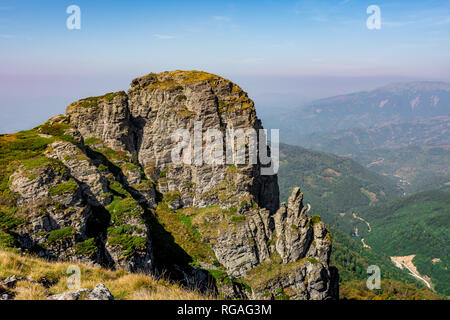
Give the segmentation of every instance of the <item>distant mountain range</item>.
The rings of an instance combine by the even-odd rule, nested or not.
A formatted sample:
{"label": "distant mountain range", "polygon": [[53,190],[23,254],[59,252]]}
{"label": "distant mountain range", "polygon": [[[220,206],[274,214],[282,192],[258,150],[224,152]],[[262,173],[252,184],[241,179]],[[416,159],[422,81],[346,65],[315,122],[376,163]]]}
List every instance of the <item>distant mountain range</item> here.
{"label": "distant mountain range", "polygon": [[448,116],[450,112],[450,84],[442,82],[414,82],[389,85],[372,91],[360,92],[323,99],[315,101],[303,108],[299,109],[295,116],[286,121],[285,126],[293,129],[285,138],[292,139],[291,135],[301,135],[316,132],[338,130],[359,127],[370,127],[380,123],[399,121],[409,121],[420,120],[440,116]]}
{"label": "distant mountain range", "polygon": [[438,147],[416,146],[409,146],[404,148],[392,149],[376,149],[363,152],[353,157],[356,161],[371,170],[386,176],[394,177],[398,182],[398,184],[406,194],[434,189],[438,189],[450,191],[450,148]]}
{"label": "distant mountain range", "polygon": [[376,149],[392,149],[414,145],[427,146],[439,146],[450,147],[450,116],[441,116],[433,118],[411,121],[380,123],[368,128],[356,127],[348,129],[325,132],[320,132],[299,137],[296,143],[305,147],[328,152],[344,156],[352,157],[364,151]]}
{"label": "distant mountain range", "polygon": [[369,128],[357,128],[341,130],[332,132],[312,134],[299,138],[298,144],[316,150],[324,151],[351,158],[371,170],[395,178],[406,193],[416,192],[431,189],[450,189],[450,117],[443,116],[430,119],[382,124]]}
{"label": "distant mountain range", "polygon": [[269,126],[282,128],[280,137],[283,142],[308,148],[351,158],[367,168],[395,179],[406,194],[432,189],[450,189],[450,84],[442,82],[423,82],[399,83],[382,87],[374,90],[354,93],[318,100],[287,114],[281,113],[279,117],[269,118]]}

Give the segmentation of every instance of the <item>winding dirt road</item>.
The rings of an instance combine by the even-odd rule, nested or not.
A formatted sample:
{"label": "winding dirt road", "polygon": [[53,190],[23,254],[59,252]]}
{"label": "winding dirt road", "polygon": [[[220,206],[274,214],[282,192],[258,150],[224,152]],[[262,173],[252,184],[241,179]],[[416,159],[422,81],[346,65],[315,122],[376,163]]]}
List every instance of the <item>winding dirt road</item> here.
{"label": "winding dirt road", "polygon": [[392,261],[397,267],[401,269],[405,268],[409,271],[411,275],[420,280],[426,284],[428,288],[432,289],[431,283],[431,279],[426,276],[422,276],[420,275],[412,261],[416,255],[411,255],[407,256],[392,256],[390,257]]}
{"label": "winding dirt road", "polygon": [[372,230],[369,222],[364,219],[360,217],[355,213],[353,213],[353,218],[357,219],[363,222],[367,225],[368,229],[368,232],[371,232]]}

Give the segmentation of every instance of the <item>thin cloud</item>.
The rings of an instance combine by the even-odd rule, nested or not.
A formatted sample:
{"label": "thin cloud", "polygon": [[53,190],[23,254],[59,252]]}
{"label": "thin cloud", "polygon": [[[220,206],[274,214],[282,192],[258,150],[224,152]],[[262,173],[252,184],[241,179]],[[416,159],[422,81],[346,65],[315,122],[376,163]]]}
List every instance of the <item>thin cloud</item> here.
{"label": "thin cloud", "polygon": [[245,64],[260,64],[264,62],[265,60],[264,58],[252,57],[244,59],[241,62]]}
{"label": "thin cloud", "polygon": [[158,39],[164,40],[173,39],[176,37],[171,35],[158,34],[153,35]]}
{"label": "thin cloud", "polygon": [[382,26],[393,27],[402,27],[410,25],[416,23],[415,21],[382,21]]}
{"label": "thin cloud", "polygon": [[214,16],[214,18],[213,16],[214,20],[219,21],[230,22],[231,20],[231,18],[226,16]]}
{"label": "thin cloud", "polygon": [[329,20],[327,16],[322,15],[319,15],[312,17],[312,20],[316,22],[328,22]]}
{"label": "thin cloud", "polygon": [[450,17],[448,17],[440,21],[438,21],[435,23],[433,24],[438,25],[443,25],[450,24]]}
{"label": "thin cloud", "polygon": [[15,37],[14,35],[6,34],[0,34],[0,38],[3,39],[11,39]]}

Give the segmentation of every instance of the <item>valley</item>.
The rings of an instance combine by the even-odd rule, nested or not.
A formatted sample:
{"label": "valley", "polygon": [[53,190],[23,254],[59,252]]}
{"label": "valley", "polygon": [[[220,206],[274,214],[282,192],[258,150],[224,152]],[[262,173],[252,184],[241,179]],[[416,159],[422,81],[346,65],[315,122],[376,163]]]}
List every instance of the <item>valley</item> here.
{"label": "valley", "polygon": [[[311,199],[311,214],[320,214],[325,222],[334,228],[334,235],[338,234],[342,237],[353,237],[356,242],[355,246],[361,246],[360,254],[385,254],[389,256],[403,256],[416,254],[413,258],[419,272],[412,272],[415,278],[425,284],[422,279],[427,279],[425,275],[429,275],[434,284],[433,289],[442,294],[448,294],[448,274],[445,270],[448,266],[448,241],[449,237],[448,220],[450,192],[436,190],[415,194],[407,197],[397,194],[397,198],[382,197],[389,190],[395,190],[394,185],[391,180],[378,180],[370,175],[366,176],[356,169],[362,169],[356,165],[350,170],[340,175],[342,168],[337,166],[338,162],[331,165],[326,155],[297,147],[282,145],[281,149],[283,162],[280,168],[280,190],[283,197],[283,190],[293,184],[295,180],[291,180],[290,173],[294,175],[301,169],[307,175],[301,184],[305,187],[301,190]],[[351,185],[341,184],[339,177],[352,177],[358,188],[352,188]],[[307,172],[301,158],[308,159],[313,155],[320,158],[307,162],[315,164]],[[378,201],[374,203],[366,193],[361,191],[361,184],[376,195]],[[334,245],[331,257],[342,255],[343,247]],[[394,272],[389,276],[383,274],[391,279],[405,281]],[[357,203],[354,199],[361,199],[361,205],[353,207],[344,205],[348,203]],[[333,179],[323,179],[324,171],[333,173]],[[325,171],[320,160],[325,162],[329,166]],[[341,198],[332,198],[332,194],[339,194]],[[440,262],[431,263],[437,256]],[[386,264],[394,265],[389,258]],[[346,192],[340,192],[338,188],[344,188]],[[311,181],[322,181],[313,185]],[[295,154],[295,160],[288,157]],[[378,261],[374,264],[378,265],[381,259],[377,257]],[[344,281],[350,281],[353,276],[349,277]],[[403,276],[410,277],[408,272]],[[344,234],[336,232],[340,229]],[[360,196],[355,197],[359,192]]]}
{"label": "valley", "polygon": [[[284,141],[300,146],[281,145],[280,188],[281,199],[285,199],[287,190],[295,181],[299,181],[303,191],[311,200],[313,214],[320,214],[328,225],[354,239],[364,253],[381,253],[387,255],[392,266],[402,266],[399,270],[417,285],[422,285],[441,294],[448,295],[450,282],[447,271],[448,265],[449,235],[448,225],[450,212],[448,205],[450,186],[450,123],[448,98],[450,93],[450,86],[442,83],[427,83],[423,82],[389,86],[365,93],[358,93],[312,102],[310,109],[303,107],[296,117],[283,117],[288,123],[295,122],[302,118],[301,134],[285,130]],[[336,246],[331,256],[341,255],[342,247]],[[330,132],[322,130],[331,127],[338,129]],[[424,114],[416,113],[421,107]],[[311,126],[322,129],[314,131]],[[400,279],[396,274],[392,279]]]}
{"label": "valley", "polygon": [[392,256],[390,257],[393,262],[397,267],[401,269],[405,268],[409,271],[412,276],[424,282],[426,286],[430,289],[432,288],[431,280],[427,276],[423,276],[418,273],[417,269],[413,263],[414,262],[412,262],[416,255],[412,255],[408,256]]}

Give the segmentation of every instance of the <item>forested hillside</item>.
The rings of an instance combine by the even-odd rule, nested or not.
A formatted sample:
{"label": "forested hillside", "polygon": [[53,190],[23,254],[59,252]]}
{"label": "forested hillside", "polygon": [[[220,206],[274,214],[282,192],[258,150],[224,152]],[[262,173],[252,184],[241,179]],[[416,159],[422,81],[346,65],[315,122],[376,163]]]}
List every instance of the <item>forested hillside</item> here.
{"label": "forested hillside", "polygon": [[360,211],[360,215],[371,223],[372,233],[362,229],[361,233],[368,245],[391,256],[399,256],[416,255],[413,261],[419,272],[430,277],[436,290],[450,296],[450,279],[448,269],[450,263],[449,256],[450,252],[448,246],[450,238],[449,220],[450,206],[450,192],[433,190],[416,194],[379,206]]}
{"label": "forested hillside", "polygon": [[312,212],[319,214],[327,224],[334,225],[340,221],[339,215],[355,207],[373,205],[394,199],[401,195],[401,191],[392,179],[380,175],[365,168],[352,160],[322,152],[314,151],[299,147],[280,144],[280,167],[279,174],[280,200],[285,202],[293,186],[301,186],[302,191],[311,207]]}

